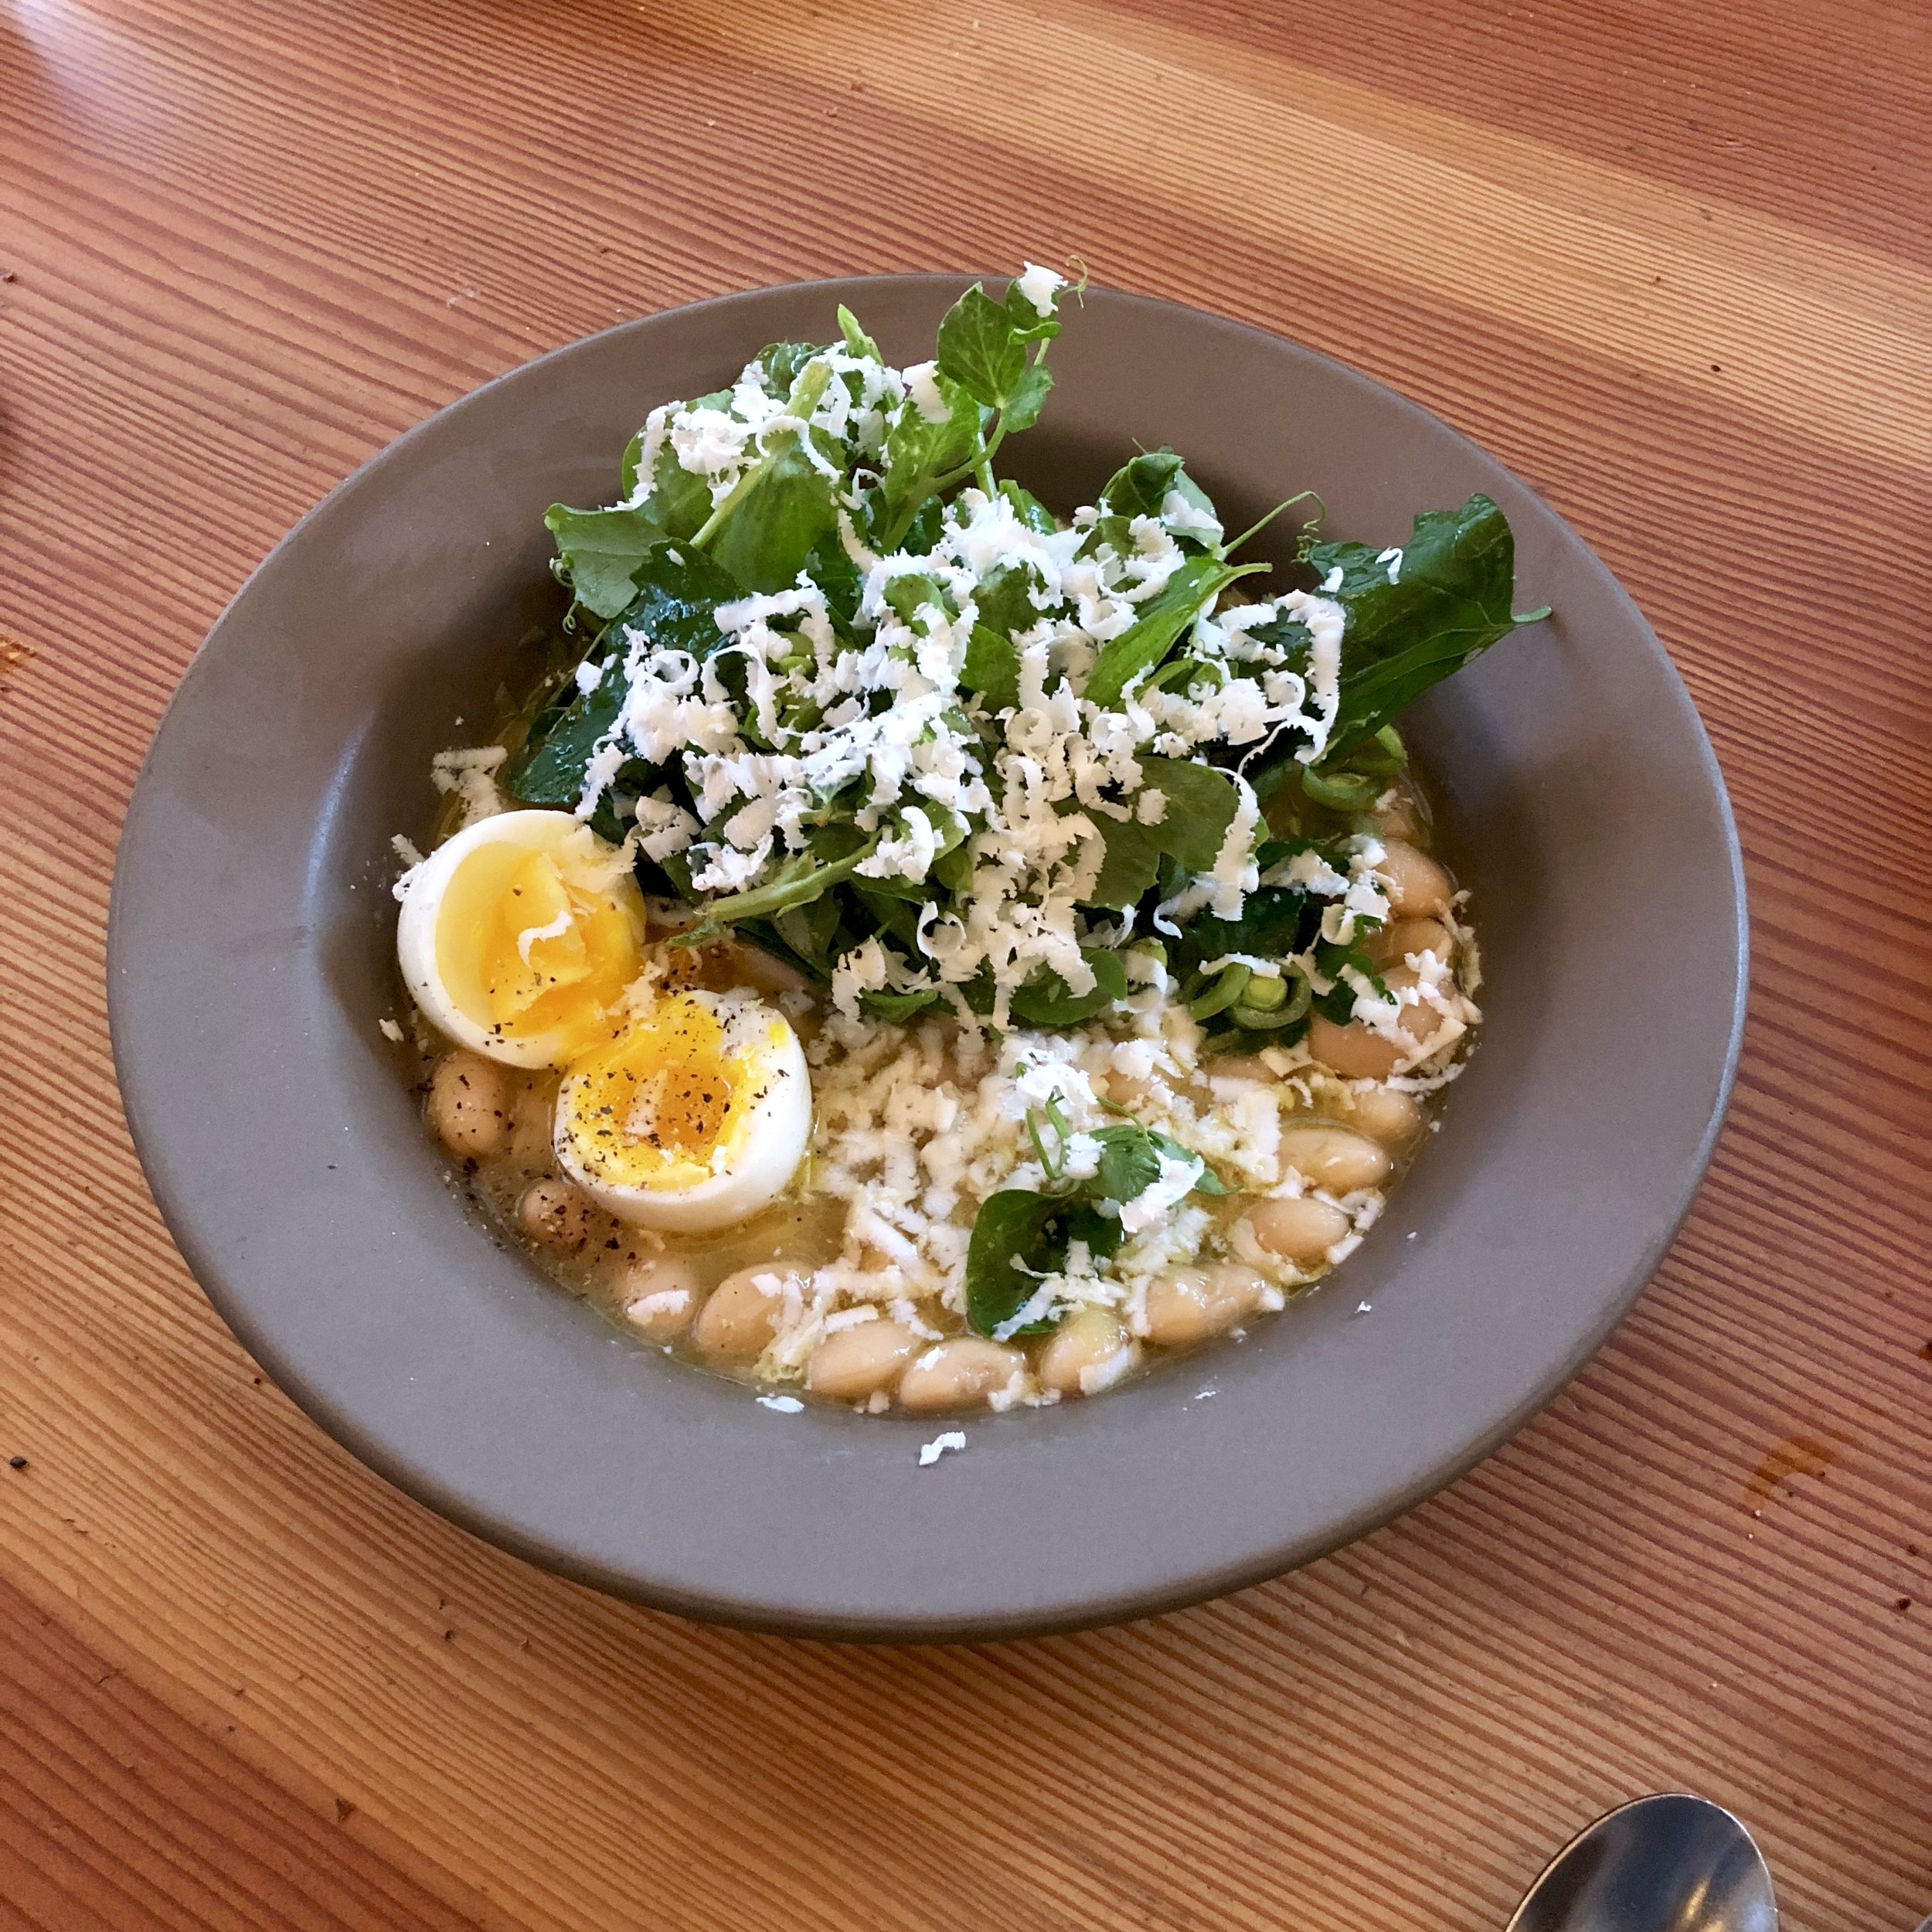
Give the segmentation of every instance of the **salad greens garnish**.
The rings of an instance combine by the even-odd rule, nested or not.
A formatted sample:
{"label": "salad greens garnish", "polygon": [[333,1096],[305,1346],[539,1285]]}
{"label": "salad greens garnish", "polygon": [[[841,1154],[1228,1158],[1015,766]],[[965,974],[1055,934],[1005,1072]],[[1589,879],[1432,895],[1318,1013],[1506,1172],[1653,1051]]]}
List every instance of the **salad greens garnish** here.
{"label": "salad greens garnish", "polygon": [[[978,1015],[997,1028],[1075,1026],[1147,990],[1185,1000],[1215,1049],[1292,1043],[1316,1011],[1341,1021],[1386,993],[1362,946],[1388,908],[1375,883],[1372,808],[1408,756],[1393,721],[1411,701],[1536,614],[1512,614],[1513,542],[1505,515],[1487,496],[1417,516],[1406,542],[1386,547],[1324,539],[1318,500],[1289,582],[1271,587],[1174,451],[1132,453],[1087,507],[1047,506],[995,466],[1049,396],[1049,352],[1076,284],[1030,266],[997,298],[975,284],[943,318],[931,361],[898,369],[846,310],[830,345],[773,344],[719,390],[655,409],[623,456],[616,502],[548,512],[573,645],[529,711],[502,782],[520,801],[573,810],[611,841],[628,840],[644,886],[696,908],[690,942],[729,929],[811,976],[842,1013],[903,1021],[931,1010]],[[1105,1239],[1092,1219],[1162,1152],[1142,1128],[1107,1129],[1092,1174],[981,1216],[989,1247],[973,1270],[975,1306],[989,1314],[1074,1243]]]}
{"label": "salad greens garnish", "polygon": [[1093,1263],[1112,1256],[1126,1235],[1122,1209],[1162,1186],[1178,1201],[1192,1192],[1211,1196],[1232,1191],[1201,1158],[1170,1137],[1126,1118],[1084,1135],[1071,1131],[1056,1101],[1027,1114],[1028,1131],[1044,1179],[1040,1191],[1008,1189],[987,1197],[975,1218],[964,1276],[967,1317],[975,1332],[1000,1339],[1049,1332],[1056,1324],[1055,1277],[1089,1272]]}

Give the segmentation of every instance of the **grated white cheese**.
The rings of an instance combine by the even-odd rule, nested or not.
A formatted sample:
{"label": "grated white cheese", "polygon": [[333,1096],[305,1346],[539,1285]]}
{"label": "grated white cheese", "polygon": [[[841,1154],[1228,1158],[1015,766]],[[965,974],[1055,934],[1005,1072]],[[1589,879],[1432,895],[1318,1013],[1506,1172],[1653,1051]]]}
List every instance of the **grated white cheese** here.
{"label": "grated white cheese", "polygon": [[1051,270],[1029,263],[1024,264],[1024,272],[1016,279],[1015,285],[1042,317],[1049,317],[1054,313],[1055,299],[1060,289],[1067,285],[1064,278]]}
{"label": "grated white cheese", "polygon": [[922,1469],[937,1463],[945,1453],[963,1451],[967,1445],[967,1439],[963,1431],[952,1430],[943,1433],[921,1447],[918,1453],[918,1464]]}
{"label": "grated white cheese", "polygon": [[508,810],[509,804],[497,785],[496,775],[509,757],[506,748],[498,744],[468,749],[453,749],[436,753],[431,763],[431,781],[440,794],[457,798],[462,810],[459,830]]}

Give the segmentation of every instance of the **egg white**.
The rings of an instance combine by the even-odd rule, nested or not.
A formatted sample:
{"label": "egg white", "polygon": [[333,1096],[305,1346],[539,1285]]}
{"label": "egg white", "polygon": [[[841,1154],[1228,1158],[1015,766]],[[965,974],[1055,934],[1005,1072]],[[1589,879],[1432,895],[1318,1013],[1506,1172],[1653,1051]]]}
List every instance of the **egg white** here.
{"label": "egg white", "polygon": [[695,991],[666,995],[711,1015],[722,1032],[721,1057],[733,1069],[731,1111],[707,1162],[667,1160],[661,1172],[626,1181],[613,1178],[596,1145],[598,1133],[596,1086],[590,1062],[580,1063],[567,1073],[559,1094],[553,1145],[560,1163],[571,1177],[612,1214],[631,1224],[686,1233],[709,1231],[740,1222],[775,1199],[789,1185],[805,1151],[811,1123],[811,1095],[808,1066],[796,1033],[776,1009],[744,995]]}
{"label": "egg white", "polygon": [[[406,877],[398,924],[397,950],[400,966],[412,998],[430,1023],[456,1043],[504,1063],[526,1068],[559,1065],[573,1044],[566,1030],[507,1037],[462,1009],[445,983],[438,959],[438,935],[447,894],[459,868],[479,847],[498,842],[546,853],[567,873],[580,867],[608,867],[617,852],[567,811],[529,808],[488,816],[454,835]],[[626,874],[612,881],[607,889],[617,902],[634,910],[640,942],[643,936],[643,908],[634,881]]]}

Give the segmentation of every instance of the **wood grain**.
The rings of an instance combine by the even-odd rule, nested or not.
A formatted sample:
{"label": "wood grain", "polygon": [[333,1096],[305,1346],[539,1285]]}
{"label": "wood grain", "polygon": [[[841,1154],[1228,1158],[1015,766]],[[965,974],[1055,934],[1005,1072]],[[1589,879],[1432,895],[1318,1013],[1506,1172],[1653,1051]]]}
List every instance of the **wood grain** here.
{"label": "wood grain", "polygon": [[[1554,8],[979,0],[942,10],[701,0],[315,0],[300,9],[183,0],[19,0],[0,40],[0,1927],[972,1928],[1298,1927],[1359,1932],[1494,1927],[1549,1850],[1598,1808],[1645,1789],[1689,1785],[1734,1806],[1758,1829],[1798,1928],[1906,1928],[1932,1905],[1932,1260],[1925,1231],[1932,781],[1932,18],[1913,0],[1629,0]],[[1573,1386],[1502,1454],[1410,1517],[1293,1578],[1124,1631],[982,1649],[859,1651],[715,1632],[605,1601],[479,1546],[384,1488],[263,1383],[188,1278],[147,1197],[119,1116],[103,1019],[101,939],[115,834],[147,738],[199,637],[253,565],[314,498],[400,430],[496,372],[617,318],[730,288],[808,275],[1053,259],[1076,249],[1105,282],[1202,302],[1337,353],[1435,407],[1530,478],[1605,555],[1659,628],[1708,720],[1740,813],[1755,913],[1753,1005],[1737,1100],[1709,1187],[1639,1309]]]}

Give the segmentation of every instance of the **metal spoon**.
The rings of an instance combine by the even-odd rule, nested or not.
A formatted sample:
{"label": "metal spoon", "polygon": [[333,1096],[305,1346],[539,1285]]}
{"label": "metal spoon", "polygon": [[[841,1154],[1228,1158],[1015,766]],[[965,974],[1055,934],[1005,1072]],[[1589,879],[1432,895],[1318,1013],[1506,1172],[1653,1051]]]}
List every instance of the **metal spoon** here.
{"label": "metal spoon", "polygon": [[1777,1932],[1777,1917],[1770,1870],[1748,1832],[1733,1815],[1706,1800],[1685,1794],[1657,1794],[1613,1809],[1584,1829],[1557,1854],[1526,1893],[1506,1932]]}

